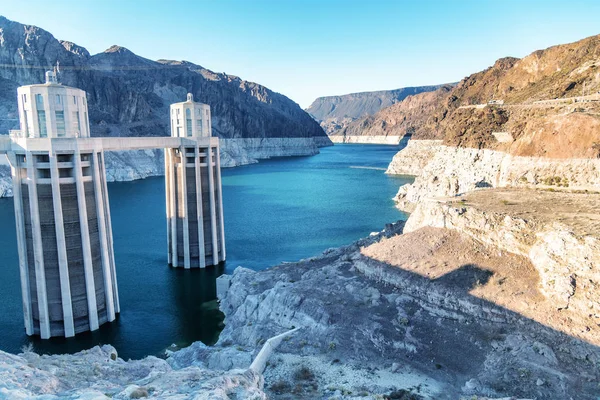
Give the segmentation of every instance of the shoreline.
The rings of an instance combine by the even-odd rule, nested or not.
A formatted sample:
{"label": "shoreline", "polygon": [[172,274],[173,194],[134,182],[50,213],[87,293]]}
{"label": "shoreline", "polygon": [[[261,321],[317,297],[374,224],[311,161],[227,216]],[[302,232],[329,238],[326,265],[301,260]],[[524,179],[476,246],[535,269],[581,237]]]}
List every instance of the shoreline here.
{"label": "shoreline", "polygon": [[[228,168],[254,164],[260,161],[278,157],[312,156],[318,154],[320,148],[333,146],[332,142],[326,136],[322,137],[298,138],[281,137],[277,138],[253,138],[221,139],[221,167]],[[106,152],[106,172],[107,182],[128,182],[155,176],[164,176],[164,162],[162,150],[137,150],[132,151],[116,151]],[[13,196],[12,180],[8,161],[5,156],[0,156],[0,198]]]}

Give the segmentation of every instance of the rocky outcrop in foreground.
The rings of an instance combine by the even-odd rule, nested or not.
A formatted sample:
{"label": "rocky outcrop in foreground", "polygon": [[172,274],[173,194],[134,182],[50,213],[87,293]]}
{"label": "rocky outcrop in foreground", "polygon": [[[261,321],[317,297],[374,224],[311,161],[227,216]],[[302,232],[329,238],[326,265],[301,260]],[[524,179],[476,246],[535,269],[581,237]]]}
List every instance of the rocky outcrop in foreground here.
{"label": "rocky outcrop in foreground", "polygon": [[[575,330],[573,334],[591,342],[597,341],[600,337],[600,215],[597,211],[600,207],[600,194],[575,193],[520,189],[488,189],[480,190],[455,198],[426,200],[419,203],[406,225],[405,232],[412,232],[426,226],[450,229],[496,247],[501,250],[527,257],[537,272],[539,279],[537,286],[542,294],[555,309],[568,310],[575,314],[570,318],[590,318],[586,323],[570,321],[570,325],[579,325],[581,330]],[[533,313],[529,307],[519,311],[524,314]],[[553,321],[544,321],[549,325],[553,325]]]}
{"label": "rocky outcrop in foreground", "polygon": [[[261,272],[239,269],[233,275],[229,292],[222,300],[221,307],[227,317],[220,344],[233,343],[250,348],[273,332],[294,326],[304,327],[280,351],[265,373],[266,392],[275,398],[326,398],[336,391],[348,397],[390,393],[395,390],[405,390],[423,398],[439,399],[516,396],[562,400],[575,395],[582,399],[595,399],[600,359],[598,336],[586,330],[595,319],[573,310],[557,310],[552,299],[544,296],[537,288],[538,274],[528,258],[504,251],[452,230],[425,227],[412,232],[375,242],[371,239],[341,249],[333,249],[314,259],[280,266]],[[301,367],[311,371],[307,379],[299,379],[296,373]],[[295,389],[298,397],[285,397]]]}
{"label": "rocky outcrop in foreground", "polygon": [[26,352],[17,356],[0,351],[0,398],[13,399],[41,399],[48,400],[60,398],[77,399],[131,399],[150,398],[173,399],[247,399],[262,400],[267,398],[262,390],[262,375],[248,369],[226,371],[212,370],[199,365],[175,366],[173,361],[150,357],[141,360],[125,361],[119,358],[115,349],[110,346],[101,346],[72,355],[57,355],[49,356]]}

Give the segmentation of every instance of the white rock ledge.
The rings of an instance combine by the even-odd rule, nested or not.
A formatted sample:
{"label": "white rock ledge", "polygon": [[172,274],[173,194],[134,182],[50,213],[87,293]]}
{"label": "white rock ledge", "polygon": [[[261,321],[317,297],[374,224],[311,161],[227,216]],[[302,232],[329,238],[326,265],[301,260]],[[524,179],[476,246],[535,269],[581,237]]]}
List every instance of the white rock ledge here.
{"label": "white rock ledge", "polygon": [[[308,156],[319,154],[319,148],[333,145],[327,137],[309,138],[248,138],[220,139],[221,167],[232,167],[256,163],[260,160],[275,157]],[[162,176],[164,172],[164,155],[162,150],[146,150],[111,152],[105,152],[105,159],[107,178],[108,182],[137,180],[155,176]],[[9,167],[4,156],[0,156],[0,197],[12,197],[13,193]]]}
{"label": "white rock ledge", "polygon": [[480,188],[495,187],[547,188],[577,190],[600,191],[600,159],[557,159],[515,156],[499,151],[445,146],[438,141],[420,141],[410,140],[407,146],[396,155],[388,167],[387,173],[398,174],[417,175],[414,183],[400,187],[395,199],[399,208],[411,212],[419,201],[426,198],[454,196]]}

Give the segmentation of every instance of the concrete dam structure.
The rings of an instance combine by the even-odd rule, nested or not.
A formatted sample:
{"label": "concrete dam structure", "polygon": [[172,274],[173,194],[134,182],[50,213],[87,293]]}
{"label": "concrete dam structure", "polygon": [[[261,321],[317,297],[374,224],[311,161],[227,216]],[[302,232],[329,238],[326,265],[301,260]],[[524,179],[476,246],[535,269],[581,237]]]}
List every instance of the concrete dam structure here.
{"label": "concrete dam structure", "polygon": [[168,264],[174,267],[203,268],[226,260],[219,153],[219,139],[212,136],[210,106],[193,101],[192,95],[188,94],[187,101],[171,105],[171,137],[125,138],[91,138],[85,91],[58,84],[55,72],[46,72],[46,83],[19,87],[18,94],[20,129],[0,138],[0,154],[7,154],[12,170],[15,213],[25,328],[27,335],[39,335],[44,339],[57,336],[71,337],[78,333],[97,330],[100,325],[114,320],[120,311],[109,202],[103,152],[110,151],[163,148],[165,152],[165,167]]}

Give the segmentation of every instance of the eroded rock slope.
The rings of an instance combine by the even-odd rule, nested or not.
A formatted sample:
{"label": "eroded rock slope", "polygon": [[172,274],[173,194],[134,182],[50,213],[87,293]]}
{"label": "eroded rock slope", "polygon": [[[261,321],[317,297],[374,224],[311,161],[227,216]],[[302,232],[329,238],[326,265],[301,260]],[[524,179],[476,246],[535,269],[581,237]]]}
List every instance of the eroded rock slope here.
{"label": "eroded rock slope", "polygon": [[[503,151],[513,155],[555,158],[597,158],[600,154],[599,104],[600,98],[596,93],[600,90],[598,71],[600,64],[600,36],[594,36],[572,43],[537,51],[521,59],[508,57],[500,59],[487,69],[464,78],[454,88],[442,88],[435,92],[414,95],[397,104],[381,110],[375,115],[354,121],[347,129],[347,134],[394,135],[412,134],[413,139],[439,139],[449,146],[484,148]],[[504,133],[505,140],[499,140],[495,133]],[[417,109],[409,103],[419,105]]]}

